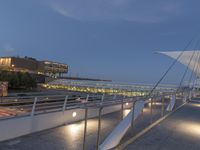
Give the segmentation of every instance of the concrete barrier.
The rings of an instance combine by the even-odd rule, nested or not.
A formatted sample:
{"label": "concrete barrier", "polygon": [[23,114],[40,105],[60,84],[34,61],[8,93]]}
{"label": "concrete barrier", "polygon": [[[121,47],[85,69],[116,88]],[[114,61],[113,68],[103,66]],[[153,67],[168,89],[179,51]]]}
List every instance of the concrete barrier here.
{"label": "concrete barrier", "polygon": [[[85,113],[84,109],[72,109],[70,110],[47,113],[33,116],[19,117],[2,120],[0,122],[0,141],[2,141],[14,138],[25,135],[44,130],[52,128],[66,124],[71,123],[85,119],[84,118]],[[107,114],[118,111],[121,109],[121,105],[116,105],[112,106],[106,107],[103,110],[103,114]],[[89,109],[88,114],[88,118],[93,118],[97,116],[98,116],[98,109],[94,108],[96,109]],[[74,111],[76,113],[76,117],[72,117]],[[124,106],[125,108],[129,108],[132,106],[130,105],[128,106]]]}

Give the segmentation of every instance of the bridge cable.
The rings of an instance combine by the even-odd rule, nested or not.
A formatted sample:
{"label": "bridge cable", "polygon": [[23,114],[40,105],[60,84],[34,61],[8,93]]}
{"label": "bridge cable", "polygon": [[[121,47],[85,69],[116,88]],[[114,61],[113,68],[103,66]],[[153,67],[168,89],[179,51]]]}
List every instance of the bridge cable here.
{"label": "bridge cable", "polygon": [[195,82],[196,80],[197,82],[199,69],[200,59],[200,51],[198,51],[199,57],[197,63],[196,70],[195,68],[196,72],[195,70],[196,73],[195,78],[193,82],[192,89],[194,88]]}
{"label": "bridge cable", "polygon": [[197,55],[194,61],[195,62],[194,65],[193,69],[192,69],[190,78],[188,84],[189,89],[190,87],[190,83],[192,86],[191,85],[192,89],[191,87],[192,90],[194,86],[194,81],[192,84],[192,79],[194,78],[196,77],[194,77],[196,73],[195,73],[197,70],[198,64],[200,59],[199,54],[200,54],[198,48],[200,46],[198,46],[200,42],[200,40],[198,40],[195,47],[196,51],[197,54],[195,55]]}
{"label": "bridge cable", "polygon": [[151,96],[153,92],[157,87],[160,83],[165,77],[168,73],[174,66],[185,51],[195,38],[197,36],[195,35],[187,44],[184,48],[183,50],[172,63],[165,72],[162,76],[154,86],[150,92],[149,91],[148,97],[150,97]]}
{"label": "bridge cable", "polygon": [[188,83],[188,86],[189,88],[192,82],[192,80],[195,74],[196,68],[197,64],[198,66],[199,53],[197,51],[194,53],[198,53],[194,55],[196,55],[197,56],[193,59],[196,59],[194,61],[194,65],[192,71],[191,70],[191,75],[190,75]]}
{"label": "bridge cable", "polygon": [[195,51],[193,51],[192,56],[191,56],[186,68],[181,79],[178,87],[176,91],[177,94],[178,91],[178,89],[179,91],[181,87],[184,79],[188,71],[190,65],[195,53]]}

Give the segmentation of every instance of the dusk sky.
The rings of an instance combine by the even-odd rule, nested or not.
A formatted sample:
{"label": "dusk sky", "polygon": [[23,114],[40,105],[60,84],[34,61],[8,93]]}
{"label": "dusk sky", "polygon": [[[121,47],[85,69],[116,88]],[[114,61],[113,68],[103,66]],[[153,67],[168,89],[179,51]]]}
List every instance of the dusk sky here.
{"label": "dusk sky", "polygon": [[[66,63],[68,64],[70,70],[68,75],[86,77],[108,79],[121,82],[144,83],[155,83],[160,77],[173,60],[163,55],[154,53],[157,51],[165,51],[182,50],[188,42],[200,29],[200,1],[196,0],[103,0],[0,0],[0,56],[30,56],[41,60],[46,59]],[[164,82],[168,82],[172,83],[180,79],[180,75],[183,71],[183,66],[179,64],[171,73]],[[194,49],[193,45],[187,49]]]}

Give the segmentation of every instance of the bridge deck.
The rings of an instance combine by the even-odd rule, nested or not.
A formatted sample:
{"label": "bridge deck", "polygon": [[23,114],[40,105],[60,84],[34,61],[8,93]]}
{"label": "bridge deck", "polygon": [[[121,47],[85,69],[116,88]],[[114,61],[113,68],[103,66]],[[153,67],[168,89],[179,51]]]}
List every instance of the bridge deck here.
{"label": "bridge deck", "polygon": [[[78,122],[55,128],[24,136],[11,140],[3,142],[0,142],[0,149],[7,150],[48,150],[80,150],[82,149],[83,141],[83,137],[84,121],[80,121],[82,122]],[[102,116],[101,142],[113,129],[120,121],[120,112],[116,112]],[[95,149],[96,144],[97,134],[98,118],[93,118],[95,119],[89,119],[88,122],[87,143],[86,141],[87,149],[90,150]],[[141,128],[137,128],[137,130],[135,130],[135,134],[139,132],[143,126],[148,126],[148,124],[150,120],[148,119],[150,116],[149,111],[150,113],[150,107],[146,107],[144,113],[143,112],[143,117],[147,118],[148,120],[144,119],[142,121],[138,122],[137,126],[140,126]],[[154,114],[158,116],[159,118],[161,109],[156,109],[158,110],[154,110]],[[126,109],[125,111],[124,109],[124,115],[125,115],[130,111]]]}
{"label": "bridge deck", "polygon": [[[11,140],[3,142],[0,142],[0,150],[39,150],[76,150],[80,150],[82,149],[83,141],[83,136],[84,122],[82,121],[55,128],[28,135]],[[116,112],[114,113],[113,113],[102,116],[101,143],[104,138],[108,135],[119,122],[120,120],[120,112]],[[150,121],[150,106],[147,105],[144,110],[143,116],[135,122],[133,131],[131,133],[130,130],[122,140],[122,143],[134,135],[135,135],[149,125]],[[95,149],[97,136],[97,126],[98,120],[99,119],[95,118],[93,119],[89,119],[88,122],[87,143],[86,141],[87,149],[90,150]],[[154,120],[158,119],[161,115],[161,106],[159,105],[155,105],[153,111],[154,116]],[[126,111],[125,109],[124,113],[128,113],[127,109]],[[200,107],[199,109],[199,116],[200,114]],[[166,106],[168,104],[165,104],[165,108]]]}
{"label": "bridge deck", "polygon": [[185,105],[155,127],[145,134],[126,147],[126,149],[131,150],[135,149],[138,150],[146,150],[144,149],[153,150],[199,150],[200,148],[200,101],[194,101]]}

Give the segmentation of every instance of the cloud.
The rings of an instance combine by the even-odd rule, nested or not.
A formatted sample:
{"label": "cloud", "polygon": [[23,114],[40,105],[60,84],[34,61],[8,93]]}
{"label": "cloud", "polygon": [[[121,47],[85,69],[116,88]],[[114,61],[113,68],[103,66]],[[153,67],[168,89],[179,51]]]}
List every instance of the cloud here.
{"label": "cloud", "polygon": [[47,4],[48,4],[51,9],[63,16],[75,19],[75,20],[86,21],[91,21],[114,20],[123,20],[139,22],[147,22],[151,23],[160,22],[168,19],[172,17],[179,11],[179,7],[180,5],[177,0],[173,1],[171,0],[167,1],[153,0],[149,1],[145,0],[43,0]]}
{"label": "cloud", "polygon": [[54,4],[54,6],[52,8],[57,12],[62,15],[66,17],[70,17],[71,15],[67,12],[68,11],[58,5]]}

